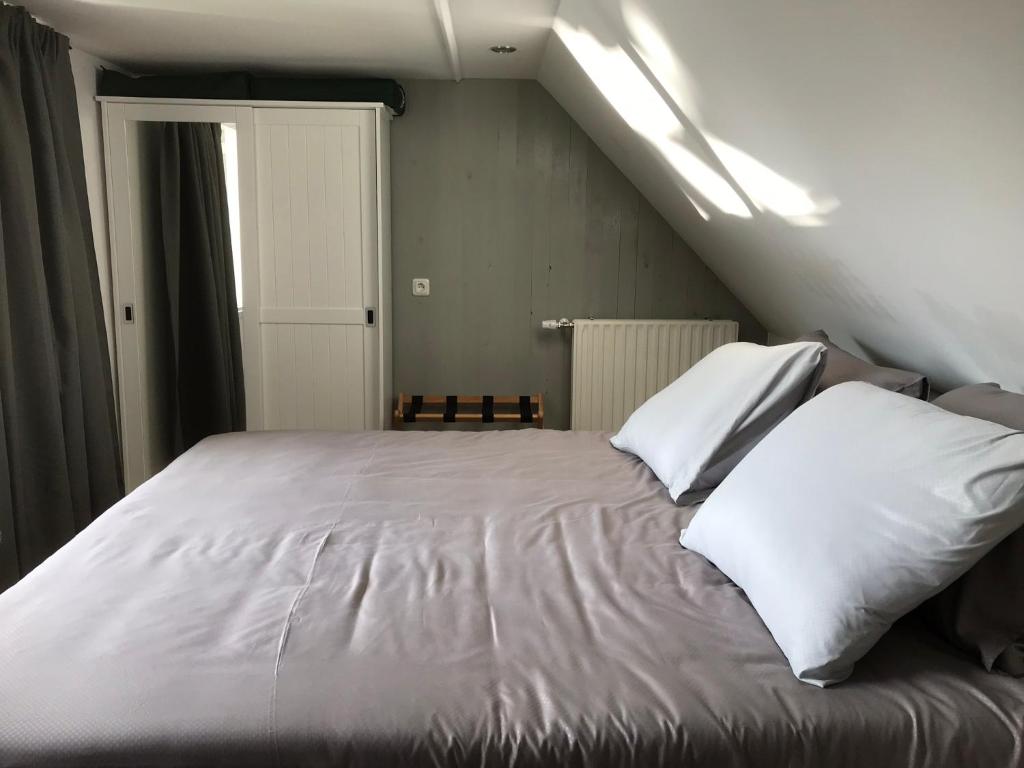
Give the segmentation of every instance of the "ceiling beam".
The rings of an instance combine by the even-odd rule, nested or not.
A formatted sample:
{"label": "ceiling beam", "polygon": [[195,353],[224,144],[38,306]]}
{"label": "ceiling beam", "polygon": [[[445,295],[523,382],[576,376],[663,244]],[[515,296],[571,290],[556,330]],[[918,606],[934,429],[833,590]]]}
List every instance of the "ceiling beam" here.
{"label": "ceiling beam", "polygon": [[458,83],[462,78],[462,71],[459,53],[452,18],[450,0],[434,0],[435,13],[439,22],[451,67],[453,79]]}

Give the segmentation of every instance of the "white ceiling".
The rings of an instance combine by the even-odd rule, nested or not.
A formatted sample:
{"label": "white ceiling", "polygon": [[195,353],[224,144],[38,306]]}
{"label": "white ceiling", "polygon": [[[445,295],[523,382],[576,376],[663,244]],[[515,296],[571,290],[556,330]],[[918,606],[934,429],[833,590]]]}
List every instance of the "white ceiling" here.
{"label": "white ceiling", "polygon": [[[298,71],[391,77],[455,78],[440,17],[450,17],[462,77],[535,78],[559,0],[33,0],[21,0],[30,11],[71,38],[73,46],[135,72],[222,68],[261,72]],[[513,55],[497,55],[488,49],[495,44],[513,44],[520,49]]]}

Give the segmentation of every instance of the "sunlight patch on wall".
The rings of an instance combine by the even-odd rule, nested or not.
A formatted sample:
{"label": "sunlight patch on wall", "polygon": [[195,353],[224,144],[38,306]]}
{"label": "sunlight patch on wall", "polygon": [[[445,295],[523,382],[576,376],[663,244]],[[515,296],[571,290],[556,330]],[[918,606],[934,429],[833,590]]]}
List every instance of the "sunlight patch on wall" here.
{"label": "sunlight patch on wall", "polygon": [[560,19],[554,21],[554,29],[574,57],[611,105],[632,129],[652,142],[682,129],[677,118],[649,81],[630,59],[627,53],[618,47],[606,47],[587,31],[574,28]]}
{"label": "sunlight patch on wall", "polygon": [[[724,213],[746,218],[753,214],[728,181],[682,143],[685,131],[675,114],[644,74],[621,48],[604,46],[589,32],[572,26],[557,18],[553,28],[569,51],[609,103],[630,127],[649,142],[675,170],[679,177],[710,203]],[[706,211],[695,203],[695,207],[704,219],[709,218]],[[692,196],[684,192],[692,202]]]}
{"label": "sunlight patch on wall", "polygon": [[623,7],[623,17],[637,52],[645,63],[675,100],[679,107],[696,126],[701,122],[697,88],[693,78],[676,56],[668,42],[648,17],[631,3]]}
{"label": "sunlight patch on wall", "polygon": [[[824,226],[826,216],[840,205],[834,198],[815,199],[809,191],[740,149],[707,131],[701,124],[696,85],[654,23],[631,3],[622,10],[634,46],[648,72],[644,72],[621,46],[604,44],[587,29],[575,26],[557,17],[553,30],[600,92],[631,129],[648,141],[686,186],[682,192],[705,221],[712,217],[694,198],[699,197],[722,213],[741,218],[751,218],[754,214],[744,196],[762,213],[769,212],[798,227]],[[694,135],[686,142],[687,126]],[[655,83],[663,88],[668,97],[662,95]]]}
{"label": "sunlight patch on wall", "polygon": [[709,202],[724,213],[743,218],[750,218],[752,214],[747,205],[726,180],[693,152],[678,142],[666,138],[656,141],[655,145],[664,157],[681,176],[685,179]]}
{"label": "sunlight patch on wall", "polygon": [[705,133],[708,142],[727,170],[760,210],[768,210],[793,223],[803,226],[822,226],[825,222],[821,217],[838,207],[838,201],[832,199],[817,201],[804,189],[741,150],[712,135]]}
{"label": "sunlight patch on wall", "polygon": [[710,214],[688,194],[684,190],[683,194],[701,217],[705,221],[710,221]]}

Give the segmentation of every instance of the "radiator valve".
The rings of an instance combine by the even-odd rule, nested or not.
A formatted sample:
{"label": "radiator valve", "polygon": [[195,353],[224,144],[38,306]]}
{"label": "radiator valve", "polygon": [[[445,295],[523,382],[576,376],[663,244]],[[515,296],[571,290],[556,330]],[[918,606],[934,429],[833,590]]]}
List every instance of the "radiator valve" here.
{"label": "radiator valve", "polygon": [[547,329],[572,328],[574,325],[573,321],[566,318],[562,318],[557,320],[553,319],[545,320],[542,321],[542,328]]}

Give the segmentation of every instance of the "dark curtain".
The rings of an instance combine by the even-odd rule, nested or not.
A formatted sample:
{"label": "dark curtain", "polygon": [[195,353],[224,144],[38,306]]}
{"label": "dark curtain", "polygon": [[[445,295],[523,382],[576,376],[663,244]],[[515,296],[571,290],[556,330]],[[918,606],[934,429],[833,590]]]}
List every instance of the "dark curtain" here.
{"label": "dark curtain", "polygon": [[226,188],[219,124],[184,123],[164,123],[162,129],[160,152],[160,190],[162,241],[166,272],[173,360],[170,365],[176,376],[174,411],[175,455],[209,435],[245,429],[245,405],[241,348]]}
{"label": "dark curtain", "polygon": [[12,584],[76,534],[122,495],[123,488],[111,376],[86,188],[82,142],[67,38],[35,22],[23,9],[0,5],[0,588]]}

